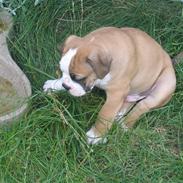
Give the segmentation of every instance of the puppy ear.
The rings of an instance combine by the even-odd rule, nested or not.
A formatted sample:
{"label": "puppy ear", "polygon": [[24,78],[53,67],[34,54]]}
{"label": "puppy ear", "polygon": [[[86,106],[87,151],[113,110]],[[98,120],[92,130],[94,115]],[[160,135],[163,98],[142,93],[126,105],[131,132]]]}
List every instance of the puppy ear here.
{"label": "puppy ear", "polygon": [[100,79],[104,78],[107,73],[108,75],[109,69],[110,71],[111,60],[107,55],[105,52],[100,49],[92,49],[92,51],[89,55],[87,59],[87,64],[88,62],[93,69],[99,79]]}
{"label": "puppy ear", "polygon": [[60,53],[65,54],[68,50],[72,48],[76,48],[79,47],[79,46],[82,42],[82,38],[74,35],[69,36],[65,41],[63,45],[62,43],[59,47],[58,45],[58,49],[62,52]]}

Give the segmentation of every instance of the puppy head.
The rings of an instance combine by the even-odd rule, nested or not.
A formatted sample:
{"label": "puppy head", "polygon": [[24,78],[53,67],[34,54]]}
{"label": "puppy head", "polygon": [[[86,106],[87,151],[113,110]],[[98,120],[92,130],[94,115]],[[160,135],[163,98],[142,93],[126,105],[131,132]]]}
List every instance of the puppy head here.
{"label": "puppy head", "polygon": [[64,55],[61,60],[60,64],[60,68],[63,73],[63,84],[68,87],[67,88],[69,92],[70,93],[75,96],[81,96],[92,90],[95,84],[96,79],[102,79],[109,71],[110,66],[110,62],[109,58],[102,48],[100,46],[86,42],[81,38],[74,36],[73,36],[67,40],[66,41],[63,49],[63,53]]}

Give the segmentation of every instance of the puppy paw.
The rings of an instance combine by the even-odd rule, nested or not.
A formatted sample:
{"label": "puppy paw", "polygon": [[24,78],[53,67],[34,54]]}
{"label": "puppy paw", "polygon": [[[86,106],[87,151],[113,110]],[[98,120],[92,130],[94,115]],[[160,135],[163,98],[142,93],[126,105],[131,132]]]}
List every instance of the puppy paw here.
{"label": "puppy paw", "polygon": [[48,92],[49,90],[53,91],[56,90],[60,90],[64,89],[62,86],[62,80],[57,79],[55,80],[48,80],[44,83],[43,88],[44,92]]}
{"label": "puppy paw", "polygon": [[125,125],[122,121],[121,126],[125,133],[126,132],[130,129],[126,126],[126,123]]}
{"label": "puppy paw", "polygon": [[103,144],[107,142],[107,138],[105,136],[105,138],[97,136],[97,135],[93,129],[92,128],[86,133],[87,139],[88,144]]}
{"label": "puppy paw", "polygon": [[46,92],[53,89],[54,87],[54,82],[55,84],[54,80],[48,80],[44,83],[43,88],[44,92]]}

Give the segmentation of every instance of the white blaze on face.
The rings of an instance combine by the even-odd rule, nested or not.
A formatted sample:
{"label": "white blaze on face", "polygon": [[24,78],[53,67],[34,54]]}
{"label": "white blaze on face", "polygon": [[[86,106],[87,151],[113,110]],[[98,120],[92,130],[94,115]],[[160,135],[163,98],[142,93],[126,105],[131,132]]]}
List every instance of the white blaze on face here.
{"label": "white blaze on face", "polygon": [[66,53],[61,59],[60,64],[60,68],[62,72],[69,74],[69,66],[72,59],[76,53],[77,51],[77,49],[69,49],[68,53],[67,51]]}
{"label": "white blaze on face", "polygon": [[66,53],[61,59],[60,64],[60,68],[63,74],[62,79],[64,84],[65,84],[71,88],[69,91],[70,94],[74,96],[81,96],[85,94],[86,94],[86,93],[82,86],[79,84],[73,81],[70,76],[69,71],[69,67],[72,59],[75,55],[77,53],[77,49],[69,49],[68,53],[67,51]]}

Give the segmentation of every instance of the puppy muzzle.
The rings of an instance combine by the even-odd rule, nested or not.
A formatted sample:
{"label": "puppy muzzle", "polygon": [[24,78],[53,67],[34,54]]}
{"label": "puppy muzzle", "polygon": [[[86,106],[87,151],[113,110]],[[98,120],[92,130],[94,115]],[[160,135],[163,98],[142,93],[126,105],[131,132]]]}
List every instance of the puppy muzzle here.
{"label": "puppy muzzle", "polygon": [[64,83],[61,85],[65,88],[63,89],[70,90],[71,88],[71,87]]}
{"label": "puppy muzzle", "polygon": [[86,92],[83,87],[79,84],[73,81],[70,77],[71,76],[65,75],[63,75],[63,82],[62,84],[63,88],[67,90],[71,95],[76,96],[82,96],[86,94]]}

